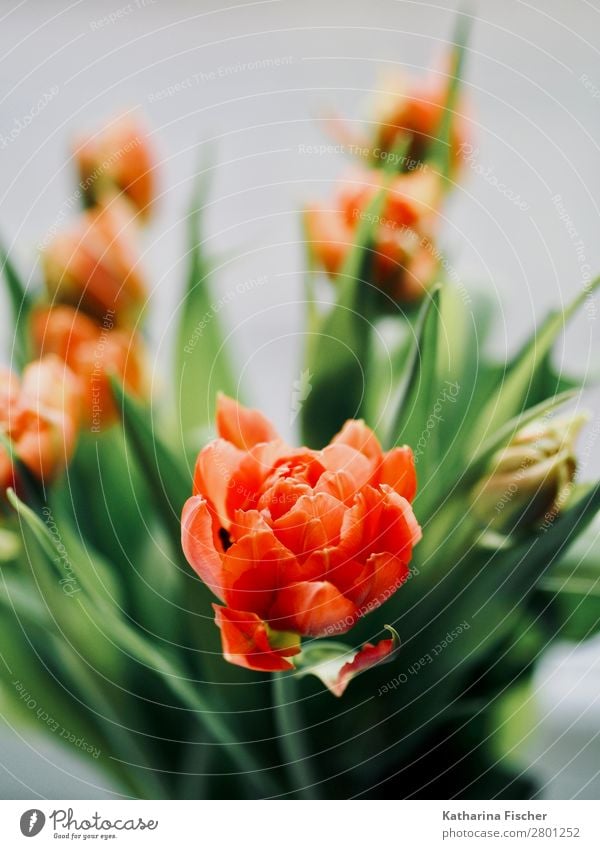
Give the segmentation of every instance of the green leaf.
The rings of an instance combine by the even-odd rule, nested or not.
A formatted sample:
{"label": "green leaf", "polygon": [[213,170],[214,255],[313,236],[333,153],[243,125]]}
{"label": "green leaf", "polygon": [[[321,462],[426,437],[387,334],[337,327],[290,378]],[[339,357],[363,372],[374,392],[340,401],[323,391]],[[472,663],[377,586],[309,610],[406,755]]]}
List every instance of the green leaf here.
{"label": "green leaf", "polygon": [[0,263],[2,267],[2,272],[6,285],[12,314],[13,340],[13,349],[12,354],[18,368],[22,369],[30,358],[30,348],[28,334],[28,323],[29,315],[32,304],[32,298],[27,292],[26,287],[4,248],[0,244]]}
{"label": "green leaf", "polygon": [[540,592],[546,604],[551,599],[551,607],[563,638],[580,641],[595,635],[600,629],[600,517],[596,517],[595,521],[579,536],[560,561],[555,564],[539,585]]}
{"label": "green leaf", "polygon": [[[116,610],[99,598],[92,605],[86,595],[81,594],[69,617],[62,616],[58,624],[72,646],[79,647],[85,639],[88,643],[83,654],[86,658],[94,658],[94,664],[98,663],[98,652],[107,643],[158,676],[164,684],[188,710],[192,711],[215,742],[223,745],[234,763],[241,769],[247,772],[250,780],[260,785],[260,792],[276,793],[276,789],[270,786],[269,778],[255,761],[248,747],[242,746],[226,723],[208,700],[178,668],[175,662],[143,637],[118,615]],[[46,557],[46,562],[38,558],[36,575],[40,580],[44,596],[52,614],[60,613],[57,590],[52,578],[54,550],[51,537],[41,521],[29,507],[19,500],[13,490],[8,490],[7,494],[9,501],[23,521],[24,533],[29,533]]]}
{"label": "green leaf", "polygon": [[462,80],[466,46],[469,39],[471,23],[471,18],[465,14],[459,13],[453,38],[454,46],[450,70],[450,79],[447,92],[445,107],[441,118],[437,136],[430,153],[427,157],[427,161],[437,166],[442,176],[448,180],[452,169],[452,129]]}
{"label": "green leaf", "polygon": [[228,348],[224,343],[224,337],[219,312],[211,292],[212,265],[207,258],[201,232],[202,224],[201,219],[202,209],[208,190],[208,167],[200,172],[192,199],[187,221],[189,269],[186,287],[183,297],[175,351],[175,382],[178,417],[177,425],[185,440],[198,445],[197,431],[212,425],[214,419],[216,395],[219,390],[236,397],[239,393],[228,357]]}
{"label": "green leaf", "polygon": [[290,776],[291,789],[297,799],[318,799],[317,785],[318,777],[314,769],[312,754],[308,747],[306,722],[302,714],[302,709],[294,674],[274,673],[272,677],[274,718],[278,736],[278,742],[282,752],[282,762]]}
{"label": "green leaf", "polygon": [[421,309],[419,328],[412,354],[411,364],[392,421],[391,429],[387,444],[390,448],[403,443],[413,446],[417,443],[419,436],[426,424],[428,418],[431,414],[438,390],[438,353],[441,287],[436,286],[428,293]]}
{"label": "green leaf", "polygon": [[567,322],[590,295],[600,284],[600,276],[581,292],[565,310],[552,312],[525,345],[510,365],[502,381],[492,394],[473,427],[470,438],[475,444],[497,429],[506,421],[528,407],[539,398],[538,383],[547,379],[547,375],[544,370],[548,363],[548,357],[557,338]]}
{"label": "green leaf", "polygon": [[112,378],[112,388],[115,399],[122,418],[125,434],[137,458],[141,470],[148,483],[149,490],[154,500],[158,515],[169,535],[176,551],[180,553],[180,517],[186,499],[191,493],[192,485],[191,476],[181,461],[166,446],[153,428],[149,410],[140,404],[127,393],[119,381]]}
{"label": "green leaf", "polygon": [[313,377],[311,393],[305,401],[302,410],[302,427],[304,440],[312,447],[320,447],[326,444],[348,418],[361,417],[365,397],[375,306],[380,294],[370,281],[370,269],[374,255],[373,244],[386,197],[391,173],[389,173],[384,186],[377,192],[365,211],[356,232],[355,240],[337,280],[338,298],[333,307],[323,316],[308,348],[306,366]]}

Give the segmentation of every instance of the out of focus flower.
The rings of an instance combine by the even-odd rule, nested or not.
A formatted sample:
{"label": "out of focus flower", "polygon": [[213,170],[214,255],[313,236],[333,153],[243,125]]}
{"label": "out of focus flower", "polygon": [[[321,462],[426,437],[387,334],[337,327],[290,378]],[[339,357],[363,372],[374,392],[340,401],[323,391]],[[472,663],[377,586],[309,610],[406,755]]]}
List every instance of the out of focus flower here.
{"label": "out of focus flower", "polygon": [[520,529],[541,527],[553,521],[566,503],[571,492],[577,466],[574,444],[579,431],[587,419],[586,415],[579,415],[546,421],[536,421],[519,432],[507,448],[497,453],[491,462],[489,475],[475,490],[473,507],[475,514],[493,530],[503,533],[513,532]]}
{"label": "out of focus flower", "polygon": [[[276,433],[271,423],[259,412],[243,408],[227,397],[219,396],[217,414],[218,438],[199,453],[195,470],[193,495],[185,504],[182,519],[182,545],[188,561],[222,603],[214,606],[226,660],[254,670],[272,671],[293,669],[290,658],[300,652],[301,637],[337,636],[350,630],[360,617],[378,607],[406,581],[413,546],[422,536],[410,504],[417,488],[412,450],[401,446],[384,454],[374,433],[361,421],[350,421],[323,451],[289,447]],[[333,692],[342,693],[347,678],[393,651],[389,639],[376,647],[368,646],[341,669],[341,678],[329,685]]]}
{"label": "out of focus flower", "polygon": [[53,308],[40,308],[34,311],[32,318],[32,333],[35,349],[41,355],[51,353],[61,358],[78,378],[82,400],[83,414],[88,425],[95,431],[112,424],[117,415],[110,385],[110,375],[118,377],[130,393],[141,396],[145,391],[145,373],[142,343],[137,334],[113,327],[111,319],[107,319],[100,325],[84,314],[69,306],[60,306]]}
{"label": "out of focus flower", "polygon": [[[0,373],[0,431],[12,442],[16,455],[36,478],[46,481],[54,477],[67,464],[74,450],[79,425],[79,392],[77,380],[66,365],[57,356],[48,356],[29,364],[25,369],[21,380],[4,368]],[[11,461],[3,445],[0,449],[0,486],[3,490],[14,483]]]}
{"label": "out of focus flower", "polygon": [[[409,171],[427,160],[430,152],[437,143],[444,116],[448,93],[449,80],[445,77],[435,74],[417,84],[403,76],[393,73],[383,78],[379,93],[373,105],[373,118],[376,128],[373,154],[375,159],[386,159],[385,154],[392,152],[401,138],[408,137],[409,141],[406,153],[406,166]],[[464,122],[456,111],[452,118],[450,136],[451,160],[457,166],[460,160],[460,147],[466,138]]]}
{"label": "out of focus flower", "polygon": [[416,172],[399,175],[393,179],[388,189],[383,210],[376,218],[369,211],[369,205],[381,187],[384,179],[381,170],[356,171],[340,186],[332,207],[316,206],[306,211],[306,231],[311,250],[330,276],[334,277],[340,273],[347,255],[355,243],[357,231],[361,223],[366,220],[374,225],[374,233],[372,282],[396,300],[410,303],[421,298],[433,279],[439,264],[440,254],[432,240],[436,226],[437,212],[441,198],[440,181],[432,172]]}
{"label": "out of focus flower", "polygon": [[138,265],[135,240],[135,225],[130,204],[119,197],[114,197],[109,201],[87,210],[70,230],[56,237],[42,255],[46,284],[52,302],[73,304],[102,321],[109,315],[117,324],[128,324],[134,320],[145,302],[146,286]]}
{"label": "out of focus flower", "polygon": [[[416,81],[405,75],[395,72],[383,76],[378,86],[378,93],[371,101],[369,113],[369,132],[360,133],[353,130],[348,123],[337,117],[330,119],[331,134],[338,138],[347,152],[367,161],[375,167],[383,167],[392,161],[397,170],[406,172],[427,169],[427,162],[438,144],[444,119],[448,93],[449,77],[434,74],[422,81]],[[453,172],[457,170],[461,160],[461,147],[467,140],[465,121],[456,109],[450,124],[450,160]]]}
{"label": "out of focus flower", "polygon": [[112,194],[116,189],[127,195],[142,218],[148,216],[155,197],[154,157],[144,127],[134,118],[124,116],[114,121],[106,127],[96,133],[76,140],[74,154],[80,176],[80,184],[94,204],[107,193]]}

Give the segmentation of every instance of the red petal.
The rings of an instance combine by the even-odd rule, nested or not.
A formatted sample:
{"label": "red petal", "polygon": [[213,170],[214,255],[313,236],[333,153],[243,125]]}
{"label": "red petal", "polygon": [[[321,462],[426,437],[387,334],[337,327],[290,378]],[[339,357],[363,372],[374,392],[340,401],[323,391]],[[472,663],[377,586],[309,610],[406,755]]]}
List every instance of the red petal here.
{"label": "red petal", "polygon": [[384,639],[375,645],[368,643],[364,645],[350,661],[343,665],[335,680],[326,683],[331,692],[338,697],[342,695],[350,682],[355,676],[384,661],[390,660],[395,651],[399,648],[394,639]]}
{"label": "red petal", "polygon": [[273,426],[263,414],[256,410],[246,408],[222,393],[219,393],[217,400],[217,409],[216,416],[217,430],[220,436],[240,449],[248,450],[258,444],[278,439],[278,435]]}
{"label": "red petal", "polygon": [[278,541],[270,528],[247,535],[230,547],[223,558],[223,572],[224,598],[228,605],[234,608],[252,612],[264,617],[268,612],[280,583],[280,574],[287,569],[298,569],[295,557]]}
{"label": "red petal", "polygon": [[185,503],[182,514],[181,527],[181,533],[182,547],[187,560],[201,578],[218,598],[223,599],[222,572],[222,562],[221,557],[215,546],[213,532],[213,523],[207,502],[200,496],[192,496]]}
{"label": "red petal", "polygon": [[301,496],[290,510],[273,524],[273,530],[279,540],[291,551],[302,558],[312,553],[337,544],[346,509],[342,503],[332,496],[321,493],[315,495]]}
{"label": "red petal", "polygon": [[377,465],[382,461],[383,455],[379,441],[372,430],[361,420],[348,420],[340,432],[336,435],[332,441],[333,444],[346,444],[358,451]]}
{"label": "red petal", "polygon": [[356,504],[346,514],[341,534],[340,548],[347,556],[359,559],[368,558],[371,554],[388,552],[401,558],[408,563],[410,559],[413,545],[421,539],[421,530],[408,501],[385,485],[377,489],[367,486],[357,495]]}
{"label": "red petal", "polygon": [[320,454],[319,459],[327,472],[339,473],[343,472],[352,479],[355,494],[365,485],[370,483],[376,467],[372,461],[357,449],[340,442],[326,447]]}
{"label": "red petal", "polygon": [[349,248],[353,243],[352,229],[345,222],[342,215],[336,210],[315,207],[307,211],[305,217],[307,235],[311,250],[320,261],[329,274],[337,274],[340,270]]}
{"label": "red petal", "polygon": [[414,458],[412,450],[407,446],[401,446],[388,451],[384,456],[380,468],[379,483],[388,485],[396,492],[411,502],[414,498],[417,486]]}
{"label": "red petal", "polygon": [[371,573],[371,584],[369,588],[368,596],[364,601],[365,612],[369,612],[375,609],[387,601],[400,587],[407,580],[409,573],[408,564],[406,558],[400,558],[388,553],[374,554],[369,558],[367,565]]}
{"label": "red petal", "polygon": [[281,671],[293,669],[293,664],[286,660],[284,656],[292,656],[300,651],[299,643],[284,649],[275,649],[271,646],[266,624],[254,613],[235,610],[214,604],[216,625],[220,628],[224,658],[233,664],[257,671]]}
{"label": "red petal", "polygon": [[319,637],[348,631],[355,624],[356,614],[356,606],[348,599],[344,597],[334,585],[327,581],[304,581],[282,588],[277,595],[276,600],[269,614],[269,621],[276,629],[293,631],[302,635]]}
{"label": "red petal", "polygon": [[193,490],[194,495],[202,495],[213,504],[221,524],[228,528],[229,520],[226,504],[230,489],[230,485],[246,455],[225,440],[218,439],[211,442],[200,451],[195,466]]}

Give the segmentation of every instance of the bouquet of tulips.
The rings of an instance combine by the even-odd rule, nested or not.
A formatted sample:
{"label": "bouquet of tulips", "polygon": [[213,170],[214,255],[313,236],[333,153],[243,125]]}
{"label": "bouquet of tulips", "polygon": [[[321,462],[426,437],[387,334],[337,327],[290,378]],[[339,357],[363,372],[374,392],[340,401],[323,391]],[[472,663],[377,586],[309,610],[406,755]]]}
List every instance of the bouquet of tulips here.
{"label": "bouquet of tulips", "polygon": [[303,222],[307,252],[304,361],[292,391],[299,433],[291,445],[245,394],[230,363],[221,316],[214,306],[219,280],[201,228],[208,190],[202,174],[189,211],[188,277],[182,292],[169,386],[151,392],[144,314],[149,291],[135,243],[154,210],[156,164],[144,128],[126,117],[73,144],[83,211],[67,231],[53,233],[42,250],[43,283],[22,275],[5,249],[0,261],[12,309],[11,368],[0,373],[0,602],[2,715],[23,734],[35,729],[95,762],[117,793],[143,798],[527,797],[536,791],[536,779],[514,758],[531,708],[530,676],[540,656],[557,637],[583,640],[600,629],[599,568],[593,521],[600,506],[598,484],[579,481],[576,439],[587,418],[578,408],[580,385],[553,368],[552,349],[570,315],[593,301],[593,283],[565,310],[549,314],[510,361],[494,361],[485,345],[494,315],[486,298],[463,284],[437,244],[443,204],[458,179],[467,138],[461,82],[464,35],[442,71],[423,81],[388,79],[365,131],[332,116],[328,127],[354,160],[330,202],[306,206]]}

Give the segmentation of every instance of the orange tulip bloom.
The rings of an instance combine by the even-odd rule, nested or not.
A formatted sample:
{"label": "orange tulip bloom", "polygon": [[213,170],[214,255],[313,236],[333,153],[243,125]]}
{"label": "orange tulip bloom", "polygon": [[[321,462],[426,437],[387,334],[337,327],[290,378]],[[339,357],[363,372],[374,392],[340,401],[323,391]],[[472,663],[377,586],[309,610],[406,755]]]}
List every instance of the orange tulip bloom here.
{"label": "orange tulip bloom", "polygon": [[[328,121],[331,135],[339,140],[347,151],[369,161],[374,167],[383,167],[392,157],[400,170],[409,172],[425,168],[433,148],[437,144],[444,117],[448,94],[449,78],[435,73],[423,80],[414,81],[402,74],[392,73],[384,76],[378,86],[379,90],[371,105],[369,126],[375,128],[371,133],[355,131],[346,121],[333,114]],[[456,109],[451,120],[450,137],[452,175],[459,167],[461,159],[461,146],[467,141],[466,122]],[[407,145],[400,158],[396,159],[398,146],[403,147],[403,142]]]}
{"label": "orange tulip bloom", "polygon": [[135,226],[130,205],[124,200],[115,197],[105,204],[94,207],[82,214],[73,229],[56,237],[42,255],[47,289],[52,301],[71,304],[102,320],[108,315],[113,316],[118,324],[127,324],[135,319],[146,299],[146,286],[138,265],[134,242]]}
{"label": "orange tulip bloom", "polygon": [[[79,422],[79,393],[76,379],[67,366],[56,357],[48,356],[27,365],[21,381],[7,369],[0,370],[0,429],[11,441],[18,457],[38,479],[46,481],[54,477],[66,465],[74,450]],[[10,459],[4,447],[0,447],[0,486],[3,490],[14,483]]]}
{"label": "orange tulip bloom", "polygon": [[[432,281],[438,266],[439,255],[432,242],[441,195],[439,179],[431,172],[414,172],[396,176],[389,187],[383,211],[377,220],[373,220],[375,235],[372,282],[396,300],[410,303],[421,298]],[[347,255],[354,244],[357,230],[361,222],[369,217],[368,206],[382,185],[383,178],[381,170],[357,171],[342,184],[337,194],[333,208],[313,207],[306,212],[306,231],[313,253],[330,276],[334,277],[340,273]]]}
{"label": "orange tulip bloom", "polygon": [[[449,80],[437,74],[431,74],[429,78],[415,83],[395,73],[384,78],[381,92],[378,96],[373,109],[376,132],[374,142],[374,157],[385,160],[385,154],[393,150],[400,138],[411,136],[406,156],[407,166],[413,169],[420,162],[426,161],[431,148],[436,144],[443,119],[447,100]],[[456,111],[453,116],[450,134],[451,158],[456,169],[460,161],[460,148],[466,137],[463,118]]]}
{"label": "orange tulip bloom", "polygon": [[[207,445],[197,457],[192,497],[185,504],[182,517],[182,545],[188,561],[222,603],[214,606],[226,660],[257,671],[292,670],[291,657],[299,653],[301,637],[337,636],[348,631],[360,617],[382,604],[406,580],[413,547],[422,534],[410,506],[416,487],[413,453],[405,446],[383,453],[375,434],[361,421],[350,421],[325,449],[292,448],[279,438],[270,422],[257,411],[247,410],[223,395],[218,398],[217,425],[220,438]],[[342,669],[341,677],[330,688],[339,695],[350,677],[369,661],[380,660],[392,650],[390,639],[375,647],[369,646]]]}
{"label": "orange tulip bloom", "polygon": [[99,132],[76,140],[74,155],[79,169],[80,184],[95,203],[107,192],[111,193],[116,189],[126,194],[143,218],[149,215],[155,195],[154,157],[149,145],[146,131],[141,124],[131,117],[126,116],[117,120]]}
{"label": "orange tulip bloom", "polygon": [[68,305],[52,308],[39,308],[32,315],[32,334],[35,347],[39,354],[53,353],[64,360],[78,379],[83,402],[83,412],[88,425],[95,431],[111,424],[117,416],[109,380],[110,373],[120,378],[127,390],[133,394],[142,395],[145,390],[144,360],[141,342],[136,334],[111,327],[109,322],[99,325],[87,316]]}

